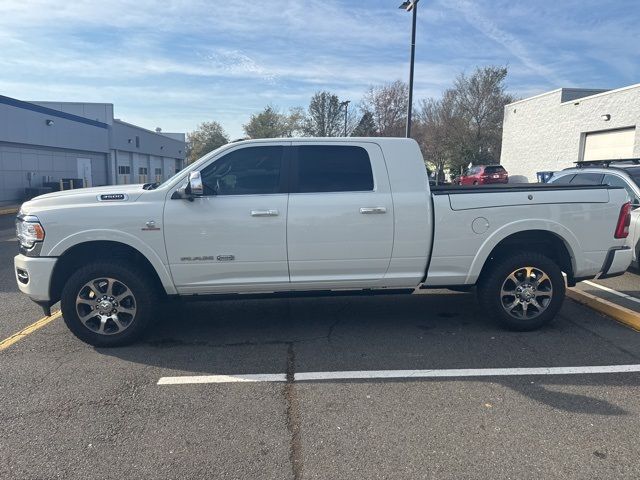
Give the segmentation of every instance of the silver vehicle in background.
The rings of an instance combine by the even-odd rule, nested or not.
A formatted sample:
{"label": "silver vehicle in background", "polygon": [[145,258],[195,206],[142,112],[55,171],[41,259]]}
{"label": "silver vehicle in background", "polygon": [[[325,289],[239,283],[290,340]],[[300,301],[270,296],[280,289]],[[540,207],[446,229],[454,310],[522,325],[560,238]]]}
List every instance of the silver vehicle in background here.
{"label": "silver vehicle in background", "polygon": [[569,185],[598,185],[623,186],[627,191],[632,205],[631,222],[629,229],[628,244],[633,250],[633,264],[634,268],[640,268],[640,158],[634,159],[608,160],[598,160],[577,162],[575,167],[555,172],[549,183]]}

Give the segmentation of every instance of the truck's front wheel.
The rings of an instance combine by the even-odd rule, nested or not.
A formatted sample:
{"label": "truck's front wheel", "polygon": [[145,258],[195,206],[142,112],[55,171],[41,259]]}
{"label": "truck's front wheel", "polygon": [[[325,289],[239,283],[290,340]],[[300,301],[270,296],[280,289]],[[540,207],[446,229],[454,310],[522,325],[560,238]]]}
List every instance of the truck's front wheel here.
{"label": "truck's front wheel", "polygon": [[78,269],[67,281],[61,294],[61,308],[66,325],[80,340],[97,347],[114,347],[129,344],[139,338],[153,317],[157,299],[155,290],[145,276],[132,273],[129,268],[119,263],[94,263]]}
{"label": "truck's front wheel", "polygon": [[559,266],[552,260],[542,254],[534,253],[523,253],[499,260],[483,277],[478,286],[478,298],[484,309],[503,326],[513,330],[524,331],[537,329],[553,320],[561,307],[565,294],[565,281]]}

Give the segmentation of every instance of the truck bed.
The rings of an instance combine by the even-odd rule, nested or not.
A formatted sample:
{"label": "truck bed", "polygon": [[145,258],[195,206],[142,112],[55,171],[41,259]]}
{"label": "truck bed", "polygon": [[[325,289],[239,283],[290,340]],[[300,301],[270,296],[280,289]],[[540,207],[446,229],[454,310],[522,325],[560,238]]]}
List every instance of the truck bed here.
{"label": "truck bed", "polygon": [[491,192],[505,192],[528,191],[534,190],[543,191],[574,190],[612,189],[620,189],[624,187],[614,187],[606,185],[561,185],[537,183],[529,184],[500,184],[478,185],[453,185],[431,186],[431,192],[435,195],[457,194]]}

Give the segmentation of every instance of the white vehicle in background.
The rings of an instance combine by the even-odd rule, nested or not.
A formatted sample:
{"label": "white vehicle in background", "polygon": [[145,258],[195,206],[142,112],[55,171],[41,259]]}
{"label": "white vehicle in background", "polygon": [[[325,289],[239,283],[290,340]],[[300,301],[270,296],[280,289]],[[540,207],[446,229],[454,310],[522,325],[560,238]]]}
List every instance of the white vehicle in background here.
{"label": "white vehicle in background", "polygon": [[630,159],[626,160],[606,160],[578,162],[576,167],[563,170],[554,174],[549,183],[560,185],[602,185],[619,186],[625,188],[631,202],[631,221],[627,243],[632,248],[633,254],[633,264],[636,268],[640,268],[640,159]]}
{"label": "white vehicle in background", "polygon": [[23,204],[16,223],[21,253],[14,258],[16,278],[20,290],[44,307],[46,313],[59,299],[65,323],[79,339],[96,346],[115,346],[133,342],[156,316],[166,297],[248,298],[252,296],[307,295],[409,294],[428,288],[476,289],[484,311],[506,328],[532,331],[551,321],[560,309],[565,293],[564,271],[569,285],[584,279],[622,274],[631,263],[632,251],[625,245],[631,208],[623,188],[604,185],[500,185],[493,187],[431,188],[418,143],[408,138],[303,138],[250,140],[229,144],[217,149],[162,184],[132,185],[82,189],[43,195]]}

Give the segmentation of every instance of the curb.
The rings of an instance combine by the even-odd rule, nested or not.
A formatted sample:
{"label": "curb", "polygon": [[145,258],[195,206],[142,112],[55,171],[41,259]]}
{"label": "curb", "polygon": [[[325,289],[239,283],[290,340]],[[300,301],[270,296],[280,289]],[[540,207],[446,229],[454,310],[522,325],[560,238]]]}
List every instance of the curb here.
{"label": "curb", "polygon": [[636,312],[632,310],[596,296],[573,288],[569,288],[565,291],[567,296],[577,302],[585,305],[595,310],[608,316],[632,329],[640,332],[640,313]]}
{"label": "curb", "polygon": [[10,208],[0,209],[0,216],[7,215],[17,214],[19,210],[19,207],[12,207]]}

